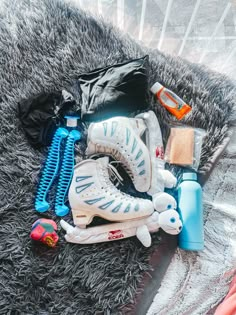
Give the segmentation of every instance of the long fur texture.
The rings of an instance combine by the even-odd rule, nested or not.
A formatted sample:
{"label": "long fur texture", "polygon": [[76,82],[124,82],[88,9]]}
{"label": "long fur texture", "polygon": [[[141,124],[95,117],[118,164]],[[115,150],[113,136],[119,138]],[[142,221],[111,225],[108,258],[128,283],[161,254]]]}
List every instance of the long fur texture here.
{"label": "long fur texture", "polygon": [[204,219],[205,249],[201,252],[189,252],[178,249],[175,253],[158,290],[152,304],[147,313],[149,315],[180,315],[184,314],[199,315],[214,315],[213,308],[221,302],[229,290],[229,285],[233,277],[236,273],[236,232],[235,228],[236,220],[236,211],[235,203],[236,187],[235,183],[236,173],[236,147],[235,149],[236,138],[232,139],[223,156],[216,166],[203,190],[204,210]]}
{"label": "long fur texture", "polygon": [[[203,149],[201,168],[203,172],[208,171],[210,161],[218,147],[228,134],[228,127],[232,123],[235,104],[235,92],[233,84],[227,78],[203,68],[155,51],[150,51],[136,43],[128,37],[119,33],[116,29],[59,0],[1,0],[0,12],[0,97],[2,101],[0,105],[0,185],[1,189],[0,208],[0,259],[1,263],[0,274],[0,314],[94,314],[98,312],[106,314],[116,314],[121,306],[131,301],[143,272],[149,270],[148,258],[152,250],[158,246],[158,235],[153,236],[153,248],[146,250],[134,239],[90,246],[82,246],[67,244],[63,238],[63,232],[59,231],[60,241],[57,249],[50,249],[30,243],[29,234],[32,223],[39,217],[33,209],[33,202],[39,171],[45,157],[45,152],[37,151],[29,145],[19,122],[17,110],[17,103],[41,92],[47,92],[60,89],[68,85],[80,74],[89,70],[149,54],[151,66],[149,76],[150,83],[159,80],[186,100],[194,108],[185,123],[207,129],[207,136]],[[156,111],[166,138],[166,127],[172,118],[152,97],[150,105]],[[53,218],[53,212],[48,214]]]}

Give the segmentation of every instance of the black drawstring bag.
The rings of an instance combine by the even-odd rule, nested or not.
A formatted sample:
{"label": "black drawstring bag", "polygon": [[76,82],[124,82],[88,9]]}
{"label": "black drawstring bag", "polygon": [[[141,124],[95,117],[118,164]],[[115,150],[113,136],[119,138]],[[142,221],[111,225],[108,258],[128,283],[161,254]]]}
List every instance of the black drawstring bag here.
{"label": "black drawstring bag", "polygon": [[63,91],[45,94],[40,94],[31,99],[25,100],[18,104],[19,118],[21,122],[25,132],[31,144],[36,147],[42,146],[46,146],[51,144],[52,139],[57,127],[63,123],[63,118],[66,113],[75,105],[75,101],[73,96],[69,93],[64,90]]}
{"label": "black drawstring bag", "polygon": [[148,86],[147,76],[148,56],[142,58],[133,60],[120,64],[113,65],[105,68],[97,69],[89,73],[83,74],[79,77],[80,88],[82,93],[82,100],[81,109],[82,119],[90,121],[105,119],[113,116],[124,115],[128,115],[138,110],[144,110],[148,108],[148,96],[147,92]]}
{"label": "black drawstring bag", "polygon": [[83,74],[70,86],[65,90],[46,94],[42,93],[30,99],[23,101],[18,104],[19,112],[19,117],[25,132],[31,144],[36,147],[45,146],[50,145],[53,136],[57,127],[64,124],[63,117],[69,112],[77,114],[81,114],[84,121],[92,121],[101,120],[115,116],[128,116],[132,113],[148,109],[147,76],[148,56],[145,57],[95,70],[89,73]]}

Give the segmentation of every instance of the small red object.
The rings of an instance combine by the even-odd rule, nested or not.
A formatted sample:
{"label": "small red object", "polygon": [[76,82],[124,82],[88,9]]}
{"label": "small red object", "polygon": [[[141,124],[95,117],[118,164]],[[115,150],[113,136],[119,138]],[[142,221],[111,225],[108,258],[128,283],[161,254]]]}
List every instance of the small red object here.
{"label": "small red object", "polygon": [[164,159],[164,151],[163,147],[156,147],[156,158]]}
{"label": "small red object", "polygon": [[42,242],[43,243],[50,247],[55,247],[57,243],[59,238],[56,232],[57,228],[57,225],[55,221],[48,219],[37,219],[32,226],[32,230],[30,234],[31,239]]}

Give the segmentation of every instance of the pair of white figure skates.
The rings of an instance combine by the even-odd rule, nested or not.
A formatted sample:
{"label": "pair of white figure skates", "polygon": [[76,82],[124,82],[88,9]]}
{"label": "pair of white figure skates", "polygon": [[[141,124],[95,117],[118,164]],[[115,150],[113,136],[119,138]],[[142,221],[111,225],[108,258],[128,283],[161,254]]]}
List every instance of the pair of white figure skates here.
{"label": "pair of white figure skates", "polygon": [[[66,240],[75,243],[94,243],[124,238],[136,235],[145,246],[151,246],[150,232],[157,231],[160,227],[170,234],[178,234],[182,228],[182,224],[176,211],[176,202],[173,197],[163,192],[165,187],[172,188],[176,183],[176,178],[168,171],[164,170],[162,135],[158,121],[154,113],[150,111],[134,118],[116,117],[97,123],[92,123],[88,130],[88,145],[86,153],[88,157],[104,155],[97,159],[86,159],[75,166],[74,173],[69,192],[69,200],[72,211],[75,228],[61,219],[61,225],[66,231]],[[129,175],[137,191],[146,192],[152,197],[152,201],[131,196],[118,190],[112,181],[114,177],[119,181],[123,181],[115,167],[109,161],[109,156],[122,165]],[[90,227],[86,229],[86,225],[90,224],[94,216],[98,216],[113,222],[120,222],[94,227]],[[146,144],[140,139],[146,133]]]}

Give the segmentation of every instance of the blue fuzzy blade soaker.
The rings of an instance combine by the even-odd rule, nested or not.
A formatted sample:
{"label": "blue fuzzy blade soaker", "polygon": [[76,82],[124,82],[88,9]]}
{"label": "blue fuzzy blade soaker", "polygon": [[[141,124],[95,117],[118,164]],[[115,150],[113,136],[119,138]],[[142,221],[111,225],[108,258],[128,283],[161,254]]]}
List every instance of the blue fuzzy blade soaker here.
{"label": "blue fuzzy blade soaker", "polygon": [[65,199],[73,176],[74,164],[74,146],[75,142],[81,139],[81,133],[77,130],[72,130],[70,132],[66,142],[61,169],[57,191],[56,197],[55,208],[56,215],[60,216],[64,216],[69,213],[69,207],[65,205]]}
{"label": "blue fuzzy blade soaker", "polygon": [[59,166],[60,160],[60,147],[62,140],[68,136],[69,132],[64,128],[60,127],[61,128],[58,128],[54,135],[50,149],[48,155],[44,169],[40,180],[39,185],[36,196],[35,205],[35,209],[39,212],[44,212],[48,210],[50,206],[48,202],[46,200],[47,194],[57,174]]}

